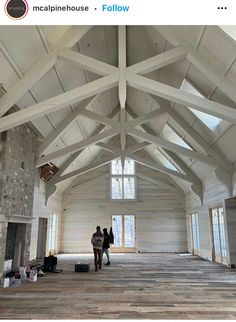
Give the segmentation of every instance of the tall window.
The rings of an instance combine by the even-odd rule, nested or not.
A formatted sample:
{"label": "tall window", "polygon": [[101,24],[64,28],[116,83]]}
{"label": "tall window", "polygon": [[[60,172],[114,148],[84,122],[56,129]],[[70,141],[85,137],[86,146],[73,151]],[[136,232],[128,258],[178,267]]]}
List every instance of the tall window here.
{"label": "tall window", "polygon": [[50,214],[48,222],[48,251],[50,254],[54,254],[56,253],[57,243],[57,214]]}
{"label": "tall window", "polygon": [[124,166],[124,168],[122,168],[122,164],[121,159],[116,159],[111,162],[111,199],[135,199],[136,197],[136,174],[135,163],[134,161],[129,159],[125,159]]}
{"label": "tall window", "polygon": [[192,243],[193,253],[195,254],[199,254],[200,250],[200,246],[199,229],[198,215],[196,212],[195,214],[191,214],[191,219],[192,237]]}
{"label": "tall window", "polygon": [[225,229],[224,220],[223,209],[222,207],[219,207],[211,209],[211,215],[212,235],[213,239],[214,253],[215,261],[222,263],[223,263],[227,255],[226,248]]}

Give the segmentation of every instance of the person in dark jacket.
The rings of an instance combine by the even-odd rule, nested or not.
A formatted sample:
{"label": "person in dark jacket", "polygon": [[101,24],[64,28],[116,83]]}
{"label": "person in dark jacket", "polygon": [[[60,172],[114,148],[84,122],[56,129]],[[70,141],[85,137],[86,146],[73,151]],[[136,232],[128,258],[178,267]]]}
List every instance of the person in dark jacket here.
{"label": "person in dark jacket", "polygon": [[110,265],[110,257],[109,253],[110,243],[110,235],[108,233],[107,228],[104,228],[103,231],[104,238],[103,245],[103,253],[105,253],[107,258],[107,263],[104,265]]}
{"label": "person in dark jacket", "polygon": [[91,242],[93,246],[94,256],[95,271],[97,271],[97,268],[98,266],[100,270],[102,267],[102,251],[104,239],[104,236],[102,232],[101,231],[101,227],[99,226],[96,227],[96,232],[92,235]]}

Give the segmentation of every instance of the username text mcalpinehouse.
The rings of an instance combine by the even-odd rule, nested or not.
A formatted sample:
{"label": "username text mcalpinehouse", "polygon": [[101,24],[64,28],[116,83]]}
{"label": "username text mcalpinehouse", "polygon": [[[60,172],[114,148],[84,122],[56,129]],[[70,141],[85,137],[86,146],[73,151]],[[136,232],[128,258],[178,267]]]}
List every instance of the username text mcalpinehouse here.
{"label": "username text mcalpinehouse", "polygon": [[33,6],[33,11],[46,11],[50,12],[61,11],[89,11],[89,7],[87,6],[71,6],[67,5],[63,6],[53,5],[48,5],[46,6]]}

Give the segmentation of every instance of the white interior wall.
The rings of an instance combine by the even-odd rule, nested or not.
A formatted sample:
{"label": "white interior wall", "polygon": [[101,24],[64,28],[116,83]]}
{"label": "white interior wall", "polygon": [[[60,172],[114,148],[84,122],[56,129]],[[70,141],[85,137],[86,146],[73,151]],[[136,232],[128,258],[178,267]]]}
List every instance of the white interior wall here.
{"label": "white interior wall", "polygon": [[90,242],[92,233],[94,232],[97,225],[109,228],[111,225],[111,215],[128,214],[136,215],[136,245],[138,251],[177,251],[187,251],[186,223],[185,210],[176,198],[174,193],[161,189],[157,186],[142,180],[138,178],[138,197],[136,201],[111,201],[109,195],[109,177],[95,185],[91,185],[68,195],[66,203],[64,205],[64,211],[62,218],[61,252],[89,252],[93,250]]}

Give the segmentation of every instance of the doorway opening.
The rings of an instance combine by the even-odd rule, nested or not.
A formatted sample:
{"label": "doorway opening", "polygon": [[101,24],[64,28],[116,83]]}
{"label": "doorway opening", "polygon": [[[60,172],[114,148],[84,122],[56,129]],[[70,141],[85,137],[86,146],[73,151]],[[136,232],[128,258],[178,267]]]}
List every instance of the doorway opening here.
{"label": "doorway opening", "polygon": [[47,218],[45,218],[39,217],[38,235],[37,244],[37,253],[36,255],[37,259],[42,259],[45,257],[46,253],[46,248],[47,230]]}
{"label": "doorway opening", "polygon": [[113,215],[112,218],[112,226],[114,237],[114,244],[112,248],[113,253],[114,252],[136,252],[136,237],[135,220],[135,216],[133,215]]}

